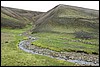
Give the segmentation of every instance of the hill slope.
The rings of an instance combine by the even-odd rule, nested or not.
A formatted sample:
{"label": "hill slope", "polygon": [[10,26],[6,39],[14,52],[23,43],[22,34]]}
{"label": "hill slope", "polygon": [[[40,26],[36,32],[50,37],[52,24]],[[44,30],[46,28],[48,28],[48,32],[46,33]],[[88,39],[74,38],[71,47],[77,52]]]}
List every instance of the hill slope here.
{"label": "hill slope", "polygon": [[33,25],[31,24],[33,23],[34,24],[35,17],[38,15],[42,14],[44,12],[31,11],[19,9],[6,7],[1,6],[1,26],[4,27],[18,28],[22,28],[29,24]]}
{"label": "hill slope", "polygon": [[53,32],[68,33],[75,33],[77,31],[83,31],[91,33],[96,33],[94,32],[98,33],[99,31],[99,17],[98,19],[99,15],[99,11],[97,10],[90,9],[78,7],[66,5],[61,4],[54,7],[54,8],[41,15],[41,16],[35,23],[36,25],[32,32],[34,33],[35,32]]}

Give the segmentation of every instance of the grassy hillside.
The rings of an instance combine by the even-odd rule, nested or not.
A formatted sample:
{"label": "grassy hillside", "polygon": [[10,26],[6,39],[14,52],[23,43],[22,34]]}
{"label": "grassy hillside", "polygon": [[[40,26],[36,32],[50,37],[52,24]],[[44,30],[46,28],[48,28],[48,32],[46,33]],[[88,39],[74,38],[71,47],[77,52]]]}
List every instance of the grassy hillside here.
{"label": "grassy hillside", "polygon": [[23,28],[27,26],[27,25],[31,25],[34,24],[35,18],[37,16],[43,13],[44,12],[32,11],[31,11],[19,9],[6,7],[1,6],[1,27],[5,27],[16,28]]}
{"label": "grassy hillside", "polygon": [[80,51],[80,52],[82,51],[86,53],[93,54],[99,54],[98,48],[99,44],[99,20],[98,15],[99,13],[98,12],[100,11],[89,9],[78,7],[65,5],[59,4],[61,5],[58,5],[52,9],[41,15],[41,17],[34,23],[36,24],[35,29],[34,27],[32,33],[34,34],[32,35],[37,34],[40,38],[39,40],[34,42],[33,44],[39,46],[46,48],[47,48],[57,51],[72,51],[76,52]]}
{"label": "grassy hillside", "polygon": [[[72,6],[63,5],[59,5],[57,6],[45,13],[46,14],[41,15],[41,19],[40,17],[35,23],[36,23],[35,29],[33,29],[33,33],[36,32],[41,32],[45,31],[58,32],[63,33],[61,32],[66,33],[74,33],[76,31],[82,31],[82,30],[90,33],[94,33],[94,30],[97,34],[99,30],[99,24],[98,26],[99,22],[98,15],[97,16],[98,12],[97,10],[94,10],[83,8]],[[88,12],[89,10],[90,12],[90,13]]]}

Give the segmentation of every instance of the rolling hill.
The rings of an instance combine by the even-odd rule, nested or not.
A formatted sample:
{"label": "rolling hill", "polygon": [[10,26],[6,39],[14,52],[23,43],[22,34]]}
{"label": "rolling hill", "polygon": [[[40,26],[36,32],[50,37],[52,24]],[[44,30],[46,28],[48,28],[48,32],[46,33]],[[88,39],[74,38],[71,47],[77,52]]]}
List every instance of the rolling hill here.
{"label": "rolling hill", "polygon": [[30,11],[26,10],[13,8],[1,6],[1,27],[5,27],[18,28],[23,28],[27,26],[25,25],[32,25],[32,22],[34,25],[35,18],[36,16],[42,14],[43,12],[34,11]]}
{"label": "rolling hill", "polygon": [[37,32],[52,32],[67,33],[73,33],[81,31],[92,33],[96,33],[96,35],[99,31],[99,11],[97,10],[90,9],[79,7],[66,5],[60,4],[56,6],[50,10],[43,14],[41,16],[35,23],[35,27],[32,32],[32,33]]}

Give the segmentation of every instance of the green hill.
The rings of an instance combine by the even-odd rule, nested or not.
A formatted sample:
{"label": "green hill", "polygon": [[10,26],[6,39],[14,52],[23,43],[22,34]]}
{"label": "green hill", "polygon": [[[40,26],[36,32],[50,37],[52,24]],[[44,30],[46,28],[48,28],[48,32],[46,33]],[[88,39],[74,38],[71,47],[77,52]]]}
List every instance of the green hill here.
{"label": "green hill", "polygon": [[36,25],[34,30],[33,28],[33,33],[36,32],[45,32],[43,31],[48,32],[46,31],[51,32],[67,33],[73,33],[77,31],[83,31],[93,33],[97,32],[98,34],[99,28],[99,20],[98,16],[99,18],[98,14],[99,16],[99,12],[100,11],[91,9],[83,8],[79,7],[71,6],[61,4],[59,5],[58,5],[52,9],[41,15],[41,16],[35,23]]}
{"label": "green hill", "polygon": [[44,12],[32,11],[31,11],[19,9],[6,7],[1,6],[1,27],[5,27],[18,28],[23,28],[27,26],[25,25],[32,25],[32,22],[34,25],[35,17],[37,16],[43,13]]}

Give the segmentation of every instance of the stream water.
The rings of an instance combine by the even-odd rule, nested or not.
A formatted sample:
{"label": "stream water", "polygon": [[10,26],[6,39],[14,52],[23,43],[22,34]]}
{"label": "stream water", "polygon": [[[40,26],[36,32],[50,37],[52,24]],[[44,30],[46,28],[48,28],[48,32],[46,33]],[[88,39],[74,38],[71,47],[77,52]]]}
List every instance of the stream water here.
{"label": "stream water", "polygon": [[[86,66],[99,66],[99,63],[88,62],[83,60],[69,59],[68,57],[62,56],[60,55],[62,54],[59,54],[60,56],[57,55],[57,56],[52,55],[55,53],[57,53],[57,52],[47,49],[42,48],[42,49],[36,46],[32,47],[34,48],[32,49],[31,50],[25,47],[25,46],[31,44],[28,42],[33,42],[31,41],[23,40],[25,41],[21,41],[19,44],[19,48],[25,51],[26,52],[34,54],[42,55],[47,56],[52,58],[61,59],[59,60],[64,60],[75,63]],[[33,41],[35,41],[34,39]]]}

